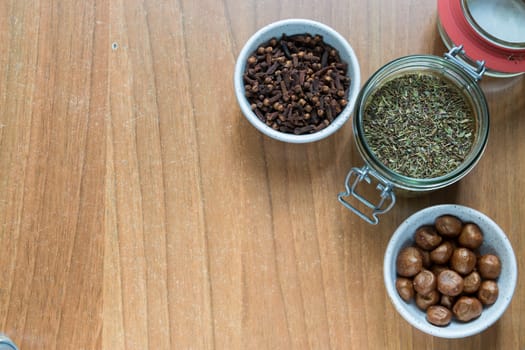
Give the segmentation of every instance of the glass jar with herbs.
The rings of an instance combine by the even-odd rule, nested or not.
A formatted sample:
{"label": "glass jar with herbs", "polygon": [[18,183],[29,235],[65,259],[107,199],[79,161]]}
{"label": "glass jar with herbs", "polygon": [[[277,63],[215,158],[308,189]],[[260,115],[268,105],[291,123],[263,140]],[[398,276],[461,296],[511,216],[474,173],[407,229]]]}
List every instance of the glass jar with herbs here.
{"label": "glass jar with herbs", "polygon": [[[371,76],[365,84],[358,97],[353,120],[353,131],[357,148],[365,163],[361,168],[353,167],[346,176],[345,186],[346,190],[338,195],[339,202],[370,223],[377,224],[379,220],[377,216],[391,209],[395,203],[396,194],[415,195],[443,188],[460,180],[477,164],[486,146],[489,128],[489,112],[485,96],[477,82],[483,76],[484,66],[480,61],[476,67],[464,64],[457,56],[462,53],[462,47],[454,47],[444,58],[428,55],[415,55],[403,57],[388,63]],[[364,197],[357,188],[361,183],[377,183],[378,199],[374,202]],[[352,197],[370,209],[370,213],[365,213],[352,204],[348,197]]]}

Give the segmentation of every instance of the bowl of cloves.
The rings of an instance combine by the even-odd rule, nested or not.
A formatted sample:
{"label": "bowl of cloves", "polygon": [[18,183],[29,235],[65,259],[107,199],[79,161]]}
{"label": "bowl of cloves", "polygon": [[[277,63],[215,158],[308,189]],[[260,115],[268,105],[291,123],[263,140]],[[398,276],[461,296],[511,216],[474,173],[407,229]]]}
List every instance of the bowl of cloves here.
{"label": "bowl of cloves", "polygon": [[325,24],[305,19],[286,19],[266,25],[249,38],[237,58],[234,75],[234,84],[236,96],[242,112],[249,122],[257,129],[267,136],[284,142],[295,143],[306,143],[324,139],[338,130],[347,122],[352,114],[360,87],[360,69],[356,54],[346,39],[336,31]]}
{"label": "bowl of cloves", "polygon": [[430,335],[445,338],[463,338],[477,334],[487,329],[501,318],[511,302],[517,284],[517,261],[511,244],[505,233],[491,218],[477,210],[461,205],[445,204],[425,208],[413,214],[403,221],[393,234],[385,252],[383,272],[386,289],[394,307],[405,320],[414,327]]}

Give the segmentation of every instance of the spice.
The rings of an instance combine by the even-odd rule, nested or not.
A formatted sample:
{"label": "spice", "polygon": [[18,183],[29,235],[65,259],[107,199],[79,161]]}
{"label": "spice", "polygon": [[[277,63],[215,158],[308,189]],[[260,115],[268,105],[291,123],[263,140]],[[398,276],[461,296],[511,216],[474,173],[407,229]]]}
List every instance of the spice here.
{"label": "spice", "polygon": [[244,74],[245,94],[254,112],[261,121],[276,130],[287,133],[304,134],[314,133],[328,126],[346,106],[350,80],[347,75],[348,65],[342,61],[337,50],[324,42],[322,36],[306,34],[287,36],[283,34],[281,38],[273,38],[257,48],[247,60],[247,66]]}
{"label": "spice", "polygon": [[363,120],[364,134],[370,149],[381,162],[389,169],[400,174],[415,178],[433,178],[445,175],[455,169],[465,160],[474,143],[476,124],[471,106],[460,89],[444,78],[431,73],[408,73],[396,77],[386,82],[371,95],[366,105]]}

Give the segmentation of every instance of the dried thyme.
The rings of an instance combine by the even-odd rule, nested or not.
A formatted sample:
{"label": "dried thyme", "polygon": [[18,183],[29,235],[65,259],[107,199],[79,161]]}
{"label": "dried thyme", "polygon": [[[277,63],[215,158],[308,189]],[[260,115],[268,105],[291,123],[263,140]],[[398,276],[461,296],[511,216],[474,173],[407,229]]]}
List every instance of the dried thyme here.
{"label": "dried thyme", "polygon": [[411,73],[399,76],[385,83],[368,99],[363,119],[364,134],[370,149],[381,162],[392,171],[414,178],[435,178],[451,172],[463,162],[473,146],[476,126],[472,108],[460,90],[445,79],[432,74],[420,73]]}

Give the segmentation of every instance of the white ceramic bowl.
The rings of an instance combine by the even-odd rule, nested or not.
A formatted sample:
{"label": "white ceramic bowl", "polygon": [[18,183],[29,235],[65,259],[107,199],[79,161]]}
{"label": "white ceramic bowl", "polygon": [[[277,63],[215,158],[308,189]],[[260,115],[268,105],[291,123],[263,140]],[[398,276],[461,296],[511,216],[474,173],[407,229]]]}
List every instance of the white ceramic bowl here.
{"label": "white ceramic bowl", "polygon": [[[320,140],[332,134],[343,126],[349,119],[353,111],[360,87],[360,69],[357,58],[352,48],[343,36],[330,27],[315,21],[304,19],[288,19],[269,24],[259,30],[248,40],[237,58],[234,75],[234,84],[236,96],[242,112],[251,124],[267,136],[284,142],[295,143],[306,143]],[[341,113],[326,128],[311,134],[301,135],[289,134],[274,130],[258,119],[252,110],[244,92],[243,75],[245,71],[247,59],[259,46],[273,38],[280,38],[284,33],[288,36],[305,33],[322,35],[323,41],[339,51],[340,58],[348,64],[348,75],[351,81],[347,99],[348,103]]]}
{"label": "white ceramic bowl", "polygon": [[[437,205],[417,212],[406,219],[395,231],[387,247],[384,259],[384,280],[388,294],[394,306],[404,319],[417,329],[434,336],[445,338],[462,338],[477,334],[494,324],[503,314],[510,303],[513,296],[517,280],[517,265],[516,258],[511,245],[507,237],[500,227],[491,219],[482,213],[469,207],[457,205]],[[395,286],[396,274],[396,259],[400,249],[413,244],[413,236],[416,229],[424,225],[432,225],[436,218],[445,214],[450,214],[456,216],[464,222],[472,222],[478,224],[484,235],[484,241],[480,249],[480,254],[493,253],[500,258],[502,266],[501,274],[498,279],[499,297],[493,305],[484,307],[482,314],[476,319],[466,323],[453,320],[448,326],[442,327],[432,325],[426,319],[426,313],[417,308],[414,301],[407,303],[399,296]]]}

